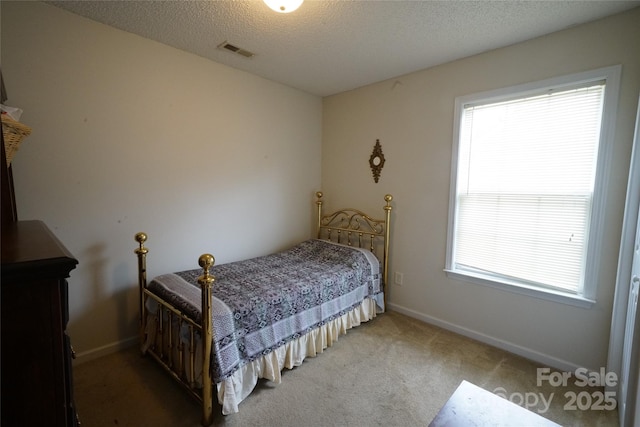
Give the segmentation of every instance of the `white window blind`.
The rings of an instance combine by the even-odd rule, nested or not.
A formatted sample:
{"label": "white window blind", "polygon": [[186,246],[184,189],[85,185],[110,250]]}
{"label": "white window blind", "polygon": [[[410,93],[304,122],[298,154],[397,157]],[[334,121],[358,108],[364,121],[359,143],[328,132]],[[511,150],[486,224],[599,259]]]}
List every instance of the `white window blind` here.
{"label": "white window blind", "polygon": [[455,235],[454,239],[453,268],[524,285],[554,289],[577,294],[582,292],[599,144],[605,85],[604,81],[558,91],[547,90],[540,94],[505,101],[464,105],[461,119],[457,166]]}

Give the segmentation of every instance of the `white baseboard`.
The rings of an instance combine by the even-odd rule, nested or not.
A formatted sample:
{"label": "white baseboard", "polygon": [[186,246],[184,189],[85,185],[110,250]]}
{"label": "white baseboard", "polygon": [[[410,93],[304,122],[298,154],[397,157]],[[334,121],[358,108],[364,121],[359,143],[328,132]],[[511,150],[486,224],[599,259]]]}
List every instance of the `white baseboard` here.
{"label": "white baseboard", "polygon": [[579,368],[583,368],[572,363],[543,353],[483,334],[479,332],[430,316],[421,313],[393,303],[387,303],[388,308],[411,317],[456,333],[517,355],[538,363],[544,366],[555,368],[561,371],[570,372],[574,372]]}
{"label": "white baseboard", "polygon": [[77,353],[73,363],[74,365],[78,365],[125,349],[138,344],[139,342],[139,336],[129,338],[94,349],[83,352]]}

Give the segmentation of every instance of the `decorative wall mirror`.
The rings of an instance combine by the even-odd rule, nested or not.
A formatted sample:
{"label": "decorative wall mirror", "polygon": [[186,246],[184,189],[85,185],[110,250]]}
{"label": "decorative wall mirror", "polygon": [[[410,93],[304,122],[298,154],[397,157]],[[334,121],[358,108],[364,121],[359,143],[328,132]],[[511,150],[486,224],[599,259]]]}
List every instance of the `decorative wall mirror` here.
{"label": "decorative wall mirror", "polygon": [[372,172],[375,184],[379,181],[380,174],[385,162],[385,160],[380,143],[378,138],[377,140],[372,153],[370,157],[369,162]]}

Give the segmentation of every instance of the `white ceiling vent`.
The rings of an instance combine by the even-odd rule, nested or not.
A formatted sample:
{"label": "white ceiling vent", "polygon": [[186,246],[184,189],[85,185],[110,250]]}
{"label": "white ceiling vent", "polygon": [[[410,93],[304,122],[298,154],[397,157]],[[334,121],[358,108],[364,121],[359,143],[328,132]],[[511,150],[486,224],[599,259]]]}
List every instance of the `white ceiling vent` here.
{"label": "white ceiling vent", "polygon": [[252,58],[256,54],[254,53],[236,46],[226,41],[225,41],[219,45],[218,44],[218,48],[227,50],[234,53],[241,55],[248,58]]}

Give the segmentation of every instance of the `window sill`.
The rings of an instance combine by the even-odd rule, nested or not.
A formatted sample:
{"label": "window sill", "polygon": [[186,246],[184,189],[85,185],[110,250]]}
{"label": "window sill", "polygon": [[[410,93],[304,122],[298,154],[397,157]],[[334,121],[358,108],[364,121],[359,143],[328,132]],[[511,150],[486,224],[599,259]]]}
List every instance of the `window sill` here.
{"label": "window sill", "polygon": [[583,308],[591,308],[597,301],[577,295],[553,290],[542,289],[514,283],[505,282],[487,278],[482,276],[467,272],[456,271],[444,269],[448,277],[472,283],[490,287],[532,297]]}

